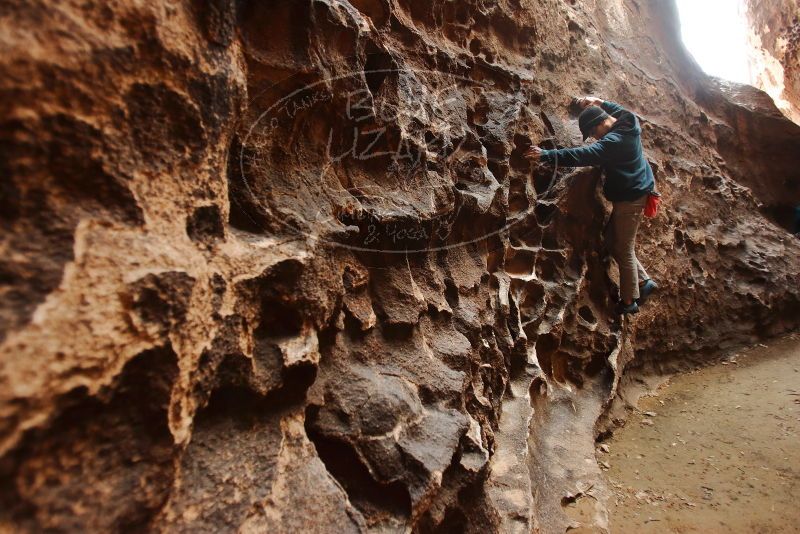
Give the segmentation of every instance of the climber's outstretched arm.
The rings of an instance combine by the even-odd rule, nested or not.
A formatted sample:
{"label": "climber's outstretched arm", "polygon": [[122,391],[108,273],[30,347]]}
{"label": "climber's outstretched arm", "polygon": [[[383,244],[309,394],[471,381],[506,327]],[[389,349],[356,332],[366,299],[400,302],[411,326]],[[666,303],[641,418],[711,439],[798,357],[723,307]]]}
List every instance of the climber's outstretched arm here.
{"label": "climber's outstretched arm", "polygon": [[581,147],[552,150],[544,150],[537,147],[532,147],[525,152],[525,157],[531,160],[555,164],[567,167],[576,167],[600,165],[604,163],[610,140],[604,139],[595,143]]}

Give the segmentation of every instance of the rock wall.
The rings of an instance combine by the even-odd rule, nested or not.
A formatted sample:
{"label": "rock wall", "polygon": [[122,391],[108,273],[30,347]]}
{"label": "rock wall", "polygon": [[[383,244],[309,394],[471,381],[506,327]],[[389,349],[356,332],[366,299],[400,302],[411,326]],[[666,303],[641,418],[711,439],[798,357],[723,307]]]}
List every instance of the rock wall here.
{"label": "rock wall", "polygon": [[[0,225],[0,527],[21,532],[98,530],[310,532],[559,532],[581,525],[605,528],[607,491],[593,455],[595,436],[615,422],[612,407],[626,370],[638,365],[660,365],[796,327],[800,316],[800,245],[780,224],[782,208],[799,202],[794,157],[800,132],[756,89],[706,79],[679,44],[674,4],[660,1],[315,0],[119,2],[7,3],[0,16]],[[662,289],[651,305],[625,325],[612,315],[616,270],[606,257],[602,229],[610,209],[600,196],[598,171],[531,167],[521,155],[529,144],[568,146],[581,142],[569,98],[587,92],[618,101],[641,115],[646,150],[664,198],[664,210],[640,230],[640,256]]]}
{"label": "rock wall", "polygon": [[750,27],[750,37],[753,53],[751,60],[751,68],[755,76],[754,84],[769,93],[778,103],[783,112],[796,123],[800,123],[800,35],[800,3],[796,0],[747,0],[745,10]]}

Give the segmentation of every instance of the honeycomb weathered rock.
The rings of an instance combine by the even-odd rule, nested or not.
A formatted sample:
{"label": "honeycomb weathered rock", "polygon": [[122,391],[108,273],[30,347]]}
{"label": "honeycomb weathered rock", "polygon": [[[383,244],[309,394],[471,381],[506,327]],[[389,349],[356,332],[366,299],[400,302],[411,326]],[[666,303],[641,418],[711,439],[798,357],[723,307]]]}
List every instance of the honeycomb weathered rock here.
{"label": "honeycomb weathered rock", "polygon": [[[800,319],[800,245],[780,224],[785,207],[800,203],[794,155],[800,132],[754,90],[717,83],[699,72],[678,41],[672,2],[533,0],[324,0],[33,3],[6,6],[0,18],[0,241],[0,530],[100,530],[310,532],[412,531],[423,532],[561,532],[572,522],[561,505],[584,495],[595,503],[594,525],[604,527],[606,491],[593,457],[593,441],[627,367],[690,355],[795,327]],[[574,145],[580,141],[569,98],[588,92],[620,102],[642,116],[645,148],[664,198],[664,211],[640,229],[640,257],[662,288],[657,297],[624,328],[612,315],[615,271],[607,262],[601,232],[607,213],[594,170],[532,168],[521,155],[528,145]]]}

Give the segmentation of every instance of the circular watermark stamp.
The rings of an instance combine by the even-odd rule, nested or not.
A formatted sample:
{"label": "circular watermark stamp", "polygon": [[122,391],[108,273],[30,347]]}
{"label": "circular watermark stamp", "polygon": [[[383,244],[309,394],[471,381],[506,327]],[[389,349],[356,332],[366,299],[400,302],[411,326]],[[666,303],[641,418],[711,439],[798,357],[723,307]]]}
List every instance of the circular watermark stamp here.
{"label": "circular watermark stamp", "polygon": [[[255,108],[264,110],[248,119],[239,152],[235,186],[250,206],[292,232],[356,251],[408,254],[448,249],[482,241],[503,233],[535,212],[536,200],[512,214],[508,209],[509,186],[504,180],[512,154],[488,150],[483,138],[490,137],[496,145],[511,144],[522,108],[527,102],[522,92],[504,91],[487,82],[436,70],[387,68],[357,71],[296,84],[283,94],[278,86],[271,86]],[[554,184],[558,167],[554,165],[547,189]],[[497,210],[498,199],[505,208]]]}

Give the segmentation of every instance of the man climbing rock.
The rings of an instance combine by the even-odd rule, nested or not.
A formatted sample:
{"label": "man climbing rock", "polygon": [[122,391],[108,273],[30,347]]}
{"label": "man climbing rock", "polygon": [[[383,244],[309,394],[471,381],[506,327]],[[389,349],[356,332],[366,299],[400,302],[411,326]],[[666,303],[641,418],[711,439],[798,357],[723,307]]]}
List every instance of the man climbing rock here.
{"label": "man climbing rock", "polygon": [[643,154],[639,121],[634,114],[615,103],[592,97],[584,97],[575,101],[583,110],[579,116],[579,127],[585,141],[591,136],[596,142],[582,147],[546,150],[533,146],[524,153],[527,159],[569,167],[599,166],[604,170],[605,178],[603,190],[606,198],[612,202],[613,208],[606,239],[620,272],[620,300],[617,310],[620,314],[636,314],[658,285],[648,276],[635,254],[635,243],[636,235],[649,194],[654,191],[655,184],[652,169]]}

